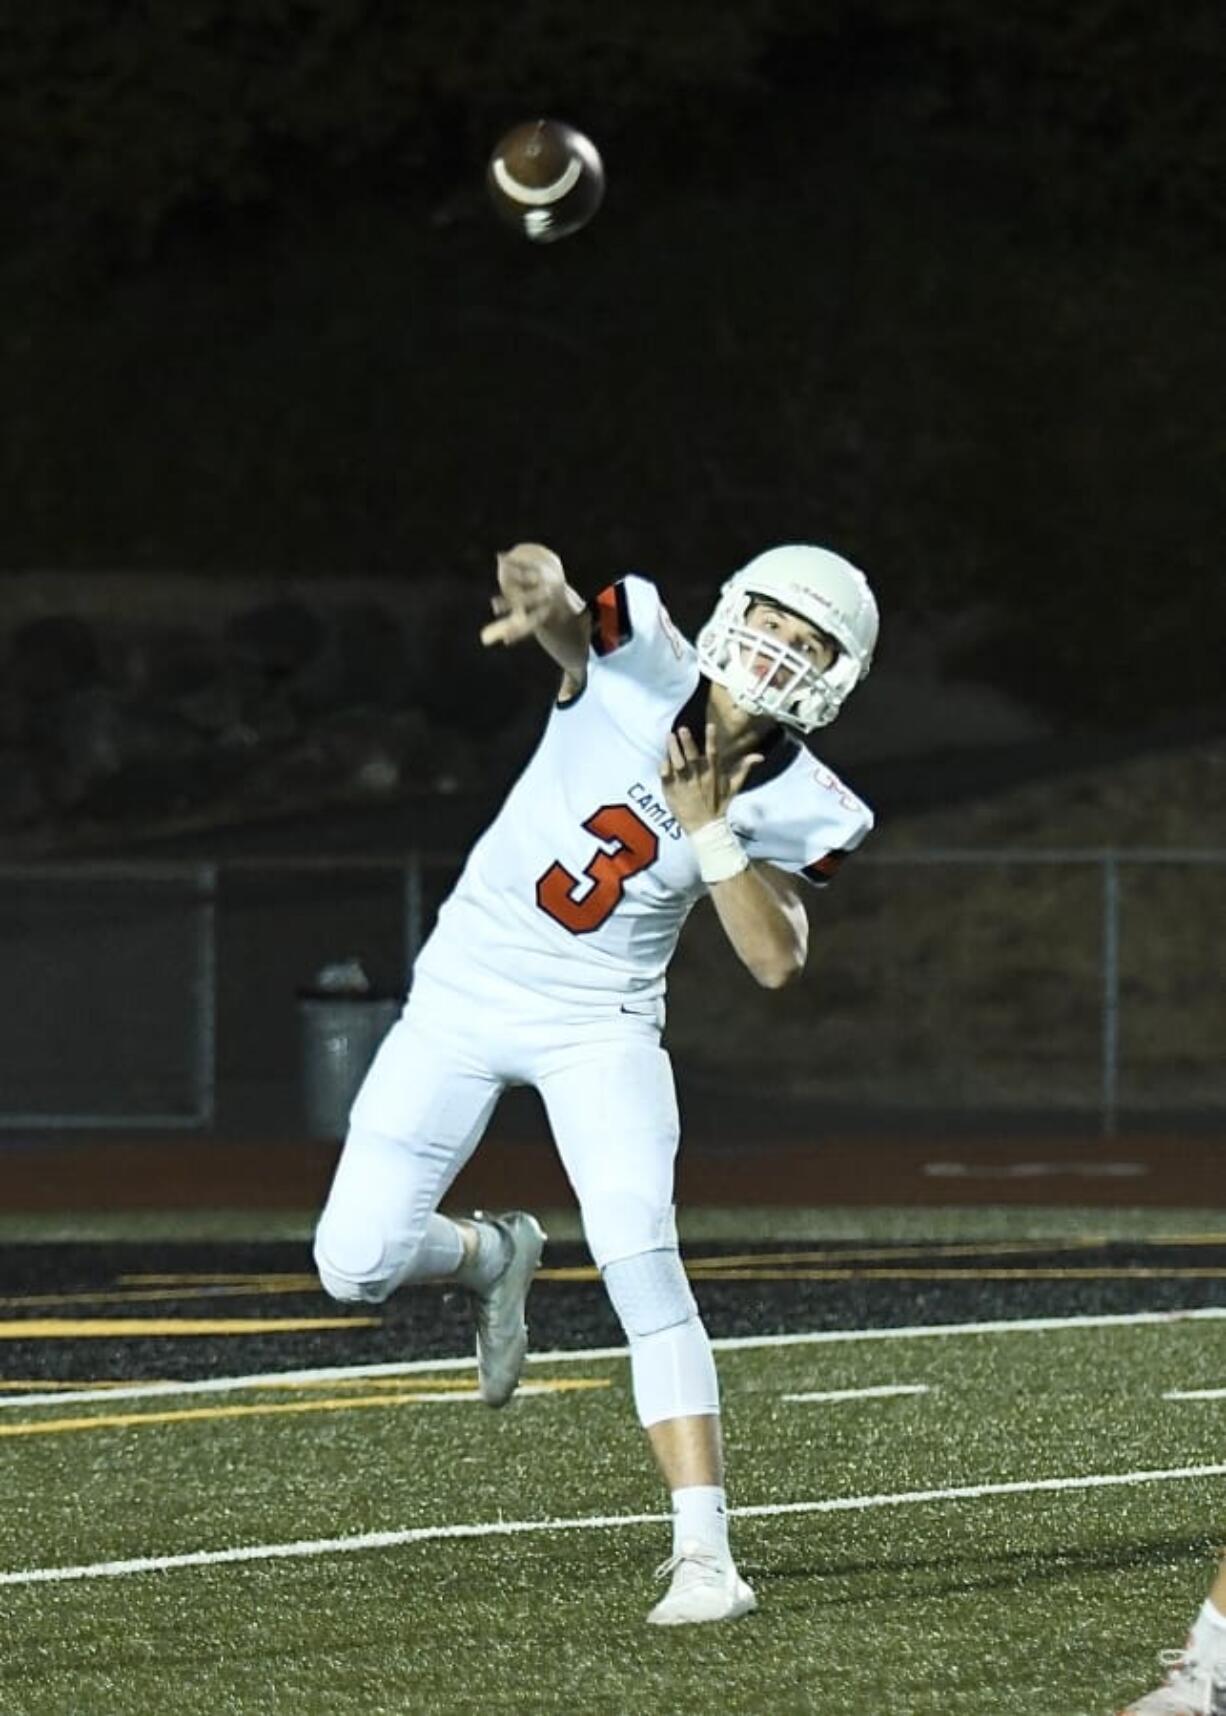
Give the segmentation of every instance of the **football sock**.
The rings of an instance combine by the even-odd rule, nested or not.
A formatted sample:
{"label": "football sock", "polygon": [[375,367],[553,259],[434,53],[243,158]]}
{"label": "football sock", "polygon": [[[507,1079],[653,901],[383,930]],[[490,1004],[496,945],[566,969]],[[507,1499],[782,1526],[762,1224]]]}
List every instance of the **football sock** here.
{"label": "football sock", "polygon": [[1211,1629],[1215,1637],[1215,1642],[1220,1646],[1226,1643],[1226,1615],[1217,1609],[1211,1600],[1206,1599],[1198,1617],[1198,1622]]}
{"label": "football sock", "polygon": [[457,1282],[468,1289],[482,1292],[492,1286],[507,1265],[507,1244],[503,1232],[488,1221],[474,1218],[471,1225],[477,1236],[477,1245],[475,1253],[463,1259],[453,1273]]}
{"label": "football sock", "polygon": [[455,1274],[463,1259],[463,1237],[456,1223],[445,1217],[433,1213],[428,1219],[422,1239],[413,1257],[409,1278],[413,1280],[445,1279]]}
{"label": "football sock", "polygon": [[717,1486],[688,1486],[672,1491],[673,1519],[673,1550],[676,1554],[684,1542],[696,1540],[715,1550],[724,1558],[729,1554],[725,1489]]}

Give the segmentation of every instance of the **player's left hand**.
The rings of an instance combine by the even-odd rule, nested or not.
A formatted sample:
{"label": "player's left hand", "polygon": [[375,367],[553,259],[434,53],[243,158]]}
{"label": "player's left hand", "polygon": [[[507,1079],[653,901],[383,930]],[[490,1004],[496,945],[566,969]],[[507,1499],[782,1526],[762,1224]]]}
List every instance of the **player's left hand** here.
{"label": "player's left hand", "polygon": [[661,765],[660,776],[666,803],[687,834],[724,815],[730,802],[755,764],[763,760],[760,754],[751,754],[742,758],[729,770],[719,752],[717,729],[714,723],[708,723],[705,732],[705,749],[701,751],[688,728],[682,727],[669,735],[667,753]]}

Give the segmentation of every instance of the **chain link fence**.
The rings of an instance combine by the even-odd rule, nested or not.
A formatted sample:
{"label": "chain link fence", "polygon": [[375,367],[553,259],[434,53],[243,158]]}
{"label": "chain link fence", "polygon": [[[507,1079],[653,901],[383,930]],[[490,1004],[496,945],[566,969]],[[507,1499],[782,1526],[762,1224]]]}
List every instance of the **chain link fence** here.
{"label": "chain link fence", "polygon": [[[811,907],[810,967],[801,983],[781,992],[762,991],[744,974],[705,904],[687,928],[671,974],[667,1041],[691,1100],[761,1106],[783,1098],[832,1120],[899,1127],[993,1117],[1034,1124],[1092,1126],[1107,1134],[1137,1126],[1226,1120],[1226,983],[1218,941],[1226,916],[1226,850],[927,850],[859,856]],[[412,959],[457,871],[458,860],[413,852],[392,860],[326,856],[176,865],[129,863],[4,868],[0,929],[6,1057],[0,1081],[0,1130],[186,1128],[235,1136],[295,1136],[303,1127],[302,994],[329,961],[360,959],[376,997],[399,995]]]}
{"label": "chain link fence", "polygon": [[0,960],[4,1054],[0,1082],[0,1125],[8,1129],[34,1127],[201,1127],[211,1122],[215,1090],[216,1032],[217,873],[211,865],[94,864],[87,867],[45,864],[0,869]]}

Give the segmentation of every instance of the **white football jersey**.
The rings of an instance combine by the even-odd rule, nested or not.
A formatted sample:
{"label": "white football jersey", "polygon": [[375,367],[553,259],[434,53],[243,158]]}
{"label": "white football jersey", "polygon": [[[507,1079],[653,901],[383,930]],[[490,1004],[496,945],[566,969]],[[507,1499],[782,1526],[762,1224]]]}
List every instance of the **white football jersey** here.
{"label": "white football jersey", "polygon": [[[705,891],[691,845],[668,808],[659,775],[670,729],[686,723],[702,745],[708,684],[699,674],[694,647],[675,629],[652,583],[629,575],[596,597],[586,684],[576,698],[554,706],[540,744],[495,819],[476,844],[417,962],[417,971],[454,984],[456,964],[482,969],[496,982],[563,1003],[657,1001],[664,993],[666,970],[688,912]],[[726,812],[749,856],[823,885],[872,827],[872,811],[833,774],[781,728]]]}

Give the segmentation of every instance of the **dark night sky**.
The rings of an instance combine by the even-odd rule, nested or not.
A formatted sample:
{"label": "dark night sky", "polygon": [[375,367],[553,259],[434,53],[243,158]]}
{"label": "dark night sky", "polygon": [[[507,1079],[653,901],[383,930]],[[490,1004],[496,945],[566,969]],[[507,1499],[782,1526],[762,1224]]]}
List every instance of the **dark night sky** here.
{"label": "dark night sky", "polygon": [[[1223,337],[1226,23],[1202,0],[1167,15],[1131,0],[984,8],[967,0],[709,6],[635,3],[598,20],[559,5],[386,8],[359,0],[201,1],[189,12],[45,0],[10,29],[4,52],[15,57],[3,202],[6,392],[4,567],[456,576],[483,588],[493,546],[525,534],[556,543],[585,586],[629,564],[684,583],[715,580],[764,543],[796,536],[834,542],[871,570],[894,622],[938,612],[987,615],[953,669],[1021,691],[1062,720],[1134,724],[1218,705],[1224,527]],[[539,252],[500,232],[482,201],[483,158],[503,127],[536,111],[560,112],[593,133],[610,173],[606,207],[588,232]]]}

